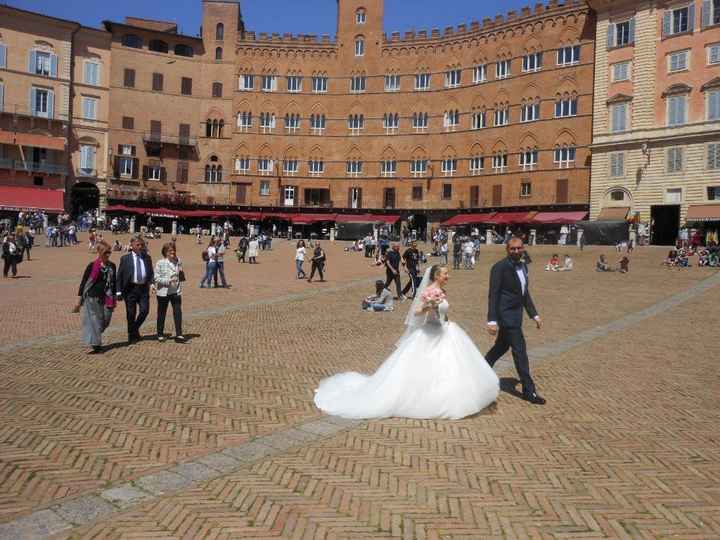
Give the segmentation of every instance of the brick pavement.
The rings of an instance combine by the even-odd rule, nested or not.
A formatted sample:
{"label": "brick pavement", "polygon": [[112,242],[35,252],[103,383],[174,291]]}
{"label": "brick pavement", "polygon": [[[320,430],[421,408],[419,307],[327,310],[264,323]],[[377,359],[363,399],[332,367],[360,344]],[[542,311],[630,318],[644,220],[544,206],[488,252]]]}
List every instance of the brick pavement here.
{"label": "brick pavement", "polygon": [[[389,351],[400,329],[403,312],[376,315],[357,312],[357,304],[369,286],[351,281],[375,275],[357,256],[338,252],[332,254],[348,266],[342,279],[308,293],[307,284],[275,281],[275,295],[236,304],[209,302],[189,329],[198,336],[186,346],[145,342],[131,348],[117,347],[101,357],[86,357],[79,346],[44,344],[0,353],[3,374],[0,412],[5,420],[0,434],[0,521],[7,521],[99,489],[118,486],[259,437],[268,436],[321,417],[312,405],[312,389],[319,378],[343,369],[373,370]],[[571,410],[586,410],[596,402],[566,366],[582,360],[589,346],[559,354],[555,363],[537,368],[541,387],[551,400],[551,406],[541,411],[504,395],[495,411],[458,424],[395,420],[369,423],[348,432],[257,463],[250,467],[175,496],[187,501],[219,482],[243,486],[246,509],[215,521],[198,516],[171,497],[80,532],[99,537],[123,537],[126,518],[138,523],[137,534],[145,538],[152,530],[170,538],[184,535],[157,513],[159,508],[181,508],[184,520],[216,524],[218,537],[271,534],[343,537],[366,535],[374,538],[401,532],[405,537],[442,536],[440,522],[455,536],[465,527],[470,538],[479,531],[508,536],[514,526],[524,537],[534,512],[553,504],[535,494],[526,476],[514,480],[511,473],[519,471],[572,491],[583,482],[562,477],[568,454],[599,458],[583,445],[563,438]],[[580,270],[571,274],[546,274],[536,264],[532,279],[536,300],[549,324],[544,333],[528,332],[531,346],[549,344],[643,308],[712,274],[700,269],[672,273],[657,266],[660,252],[647,250],[633,258],[634,275],[596,275],[588,269],[597,251],[584,254],[579,260]],[[474,272],[453,272],[450,287],[454,318],[469,330],[483,350],[490,342],[481,332],[484,309],[466,299],[484,298],[487,264]],[[482,522],[468,523],[454,515],[464,508],[476,515],[478,506],[514,507],[521,523],[508,528],[500,517],[482,529]],[[632,412],[624,407],[621,415],[591,416],[600,434],[622,442],[630,433],[621,429]],[[639,322],[651,344],[673,336],[657,323],[668,315]],[[621,400],[629,383],[623,376],[602,382]],[[468,493],[489,483],[484,473],[494,464],[497,488],[484,493]],[[570,535],[611,536],[613,528],[602,528],[564,531]],[[627,331],[619,331],[619,352],[636,349],[641,340],[622,341]],[[562,526],[538,527],[539,536],[563,536]],[[453,456],[470,460],[450,474],[448,456],[451,447]],[[596,507],[586,510],[581,496],[573,512],[584,512],[600,523]],[[690,317],[672,323],[696,329],[697,310],[690,310]],[[652,372],[647,396],[635,398],[644,405],[658,389]],[[208,505],[227,510],[228,501],[212,493]],[[567,381],[571,400],[552,387],[552,381]],[[526,501],[532,510],[503,501],[508,494]],[[686,392],[699,391],[714,381],[697,379]],[[679,348],[676,343],[659,349],[662,361]],[[189,291],[190,300],[207,298],[200,293],[223,294],[227,291]],[[279,248],[274,269],[292,253]],[[597,370],[581,362],[583,376],[592,378]],[[472,480],[456,495],[458,475]],[[350,505],[365,509],[345,523]],[[701,410],[688,409],[699,424],[706,425]],[[500,459],[506,452],[519,452],[519,460]],[[662,425],[661,410],[646,418]],[[718,457],[703,449],[712,469]],[[550,524],[568,517],[556,509]],[[263,513],[286,516],[283,525]],[[373,506],[387,517],[368,517]],[[521,440],[537,442],[525,453]],[[483,448],[493,448],[493,453],[479,461]],[[536,249],[538,264],[549,249]],[[432,498],[432,511],[417,490]],[[717,505],[718,500],[705,492],[705,502]],[[686,463],[671,463],[679,471],[688,471]],[[717,289],[711,289],[706,296],[717,302]],[[399,459],[397,475],[388,460]],[[563,373],[543,374],[562,365]],[[712,413],[705,430],[713,433]],[[615,462],[604,466],[609,472],[617,469]],[[648,359],[647,367],[657,365],[659,359]],[[663,472],[662,463],[655,459],[656,471]],[[633,456],[633,446],[624,455]]]}

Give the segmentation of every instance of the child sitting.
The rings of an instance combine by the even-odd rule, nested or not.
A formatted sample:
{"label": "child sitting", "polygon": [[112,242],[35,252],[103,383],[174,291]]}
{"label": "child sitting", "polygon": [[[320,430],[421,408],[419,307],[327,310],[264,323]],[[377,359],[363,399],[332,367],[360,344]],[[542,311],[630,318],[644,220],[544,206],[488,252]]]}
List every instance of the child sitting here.
{"label": "child sitting", "polygon": [[668,255],[663,264],[668,267],[672,267],[676,266],[677,262],[677,251],[675,250],[669,250]]}
{"label": "child sitting", "polygon": [[571,257],[567,254],[565,254],[564,257],[564,263],[562,267],[560,267],[558,271],[572,271],[574,267],[574,263]]}
{"label": "child sitting", "polygon": [[608,272],[612,271],[612,270],[606,260],[605,255],[600,254],[599,259],[596,263],[596,271],[603,272]]}
{"label": "child sitting", "polygon": [[376,289],[376,294],[365,298],[362,303],[362,309],[369,311],[392,311],[394,308],[394,300],[391,292],[385,287],[385,283],[381,280],[377,280],[375,283]]}
{"label": "child sitting", "polygon": [[559,255],[557,254],[553,254],[548,264],[546,265],[545,270],[548,271],[559,271],[560,267]]}
{"label": "child sitting", "polygon": [[630,260],[627,256],[623,256],[620,260],[619,262],[619,266],[618,271],[621,273],[628,273],[629,271],[629,266]]}

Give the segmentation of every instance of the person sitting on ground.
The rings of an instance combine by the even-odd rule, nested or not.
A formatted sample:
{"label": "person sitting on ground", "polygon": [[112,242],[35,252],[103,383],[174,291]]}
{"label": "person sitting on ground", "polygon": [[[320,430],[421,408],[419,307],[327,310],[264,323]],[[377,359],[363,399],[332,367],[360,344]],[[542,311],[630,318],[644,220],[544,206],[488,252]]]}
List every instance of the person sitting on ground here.
{"label": "person sitting on ground", "polygon": [[367,311],[392,311],[394,308],[394,300],[391,291],[385,287],[385,282],[381,280],[377,280],[375,283],[376,290],[376,294],[365,298],[362,304],[362,308]]}
{"label": "person sitting on ground", "polygon": [[720,264],[720,254],[716,246],[711,246],[709,250],[708,259],[708,266],[713,267],[718,267]]}
{"label": "person sitting on ground", "polygon": [[600,254],[598,261],[596,263],[596,271],[603,272],[608,272],[612,271],[611,267],[610,266],[607,262],[604,254]]}
{"label": "person sitting on ground", "polygon": [[116,239],[113,244],[112,247],[112,251],[122,251],[123,249],[122,245],[120,244],[119,240]]}
{"label": "person sitting on ground", "polygon": [[700,248],[697,253],[698,255],[698,266],[700,267],[704,267],[708,266],[709,258],[709,251],[705,248]]}
{"label": "person sitting on ground", "polygon": [[663,265],[670,267],[672,267],[676,266],[677,262],[677,250],[673,250],[675,249],[669,251],[667,256],[664,262],[663,261]]}
{"label": "person sitting on ground", "polygon": [[564,255],[564,260],[562,268],[561,266],[558,271],[572,271],[574,267],[574,263],[572,258],[567,254]]}
{"label": "person sitting on ground", "polygon": [[679,251],[677,258],[676,266],[677,266],[681,268],[686,268],[691,266],[689,260],[688,254],[686,250],[683,249]]}
{"label": "person sitting on ground", "polygon": [[618,272],[623,273],[628,273],[629,271],[629,266],[630,260],[625,254],[619,261]]}
{"label": "person sitting on ground", "polygon": [[560,263],[559,256],[558,254],[553,254],[551,258],[545,268],[546,271],[559,271],[560,267]]}

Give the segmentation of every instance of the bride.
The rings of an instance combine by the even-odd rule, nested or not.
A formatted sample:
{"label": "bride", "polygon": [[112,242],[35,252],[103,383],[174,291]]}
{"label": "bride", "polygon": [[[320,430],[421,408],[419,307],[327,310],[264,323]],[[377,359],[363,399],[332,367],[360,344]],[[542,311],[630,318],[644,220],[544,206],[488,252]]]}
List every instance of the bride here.
{"label": "bride", "polygon": [[407,330],[397,344],[397,348],[372,376],[352,372],[342,373],[322,380],[317,388],[314,401],[318,408],[329,414],[354,419],[400,417],[422,419],[435,418],[458,419],[477,413],[496,400],[499,392],[499,379],[467,334],[457,324],[448,321],[447,315],[449,307],[444,288],[448,280],[448,268],[443,265],[434,265],[426,271],[405,322]]}

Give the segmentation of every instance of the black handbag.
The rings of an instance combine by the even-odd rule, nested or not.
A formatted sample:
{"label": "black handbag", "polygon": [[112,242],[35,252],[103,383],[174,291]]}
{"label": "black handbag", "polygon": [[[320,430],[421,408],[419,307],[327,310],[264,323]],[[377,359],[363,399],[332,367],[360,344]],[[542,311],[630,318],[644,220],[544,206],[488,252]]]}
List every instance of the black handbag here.
{"label": "black handbag", "polygon": [[178,275],[179,277],[179,281],[181,282],[185,282],[186,280],[185,272],[182,270],[180,270]]}

